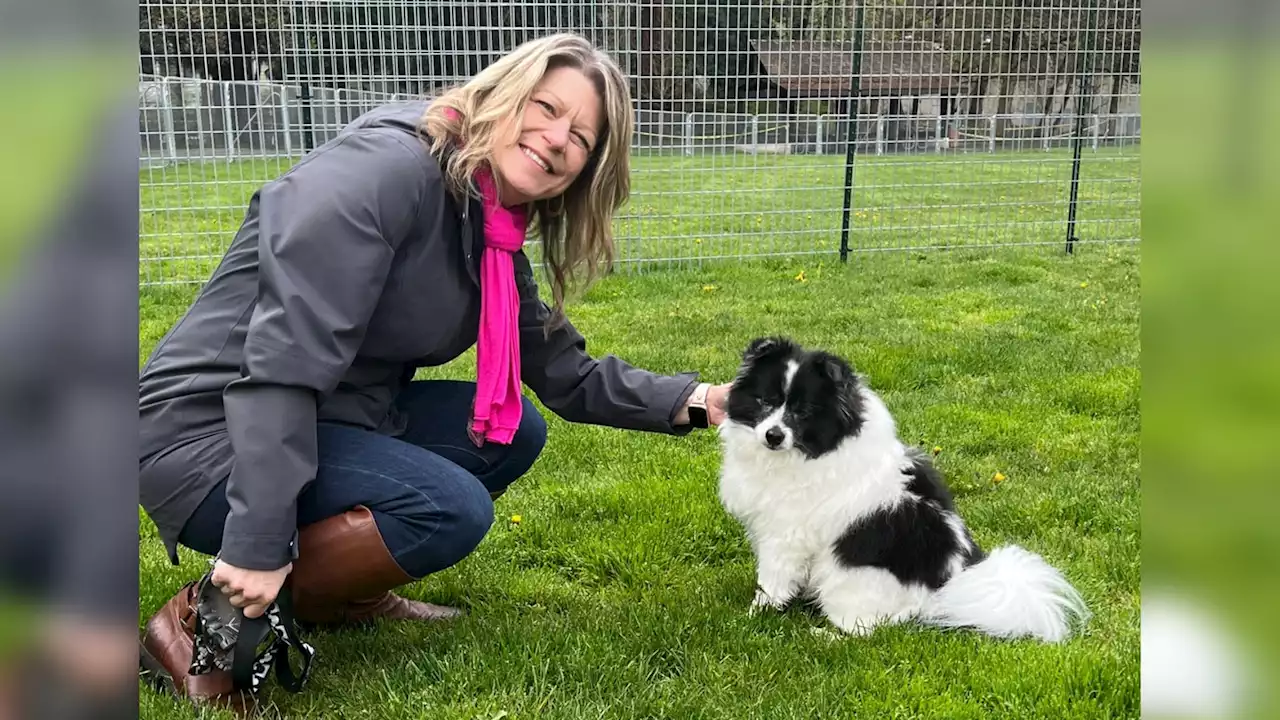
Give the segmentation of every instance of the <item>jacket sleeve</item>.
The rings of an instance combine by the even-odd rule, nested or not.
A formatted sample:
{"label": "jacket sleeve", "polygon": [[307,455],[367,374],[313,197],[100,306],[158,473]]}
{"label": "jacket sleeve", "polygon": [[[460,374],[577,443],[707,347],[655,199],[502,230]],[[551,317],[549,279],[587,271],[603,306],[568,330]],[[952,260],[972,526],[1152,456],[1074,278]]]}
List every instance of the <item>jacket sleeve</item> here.
{"label": "jacket sleeve", "polygon": [[585,338],[567,320],[548,334],[543,327],[551,309],[539,297],[535,279],[528,258],[522,253],[516,255],[516,275],[521,304],[519,313],[522,380],[552,412],[569,421],[676,435],[688,434],[692,425],[674,425],[673,420],[698,383],[698,375],[692,372],[670,375],[661,375],[634,367],[617,357],[609,354],[596,360],[587,354]]}
{"label": "jacket sleeve", "polygon": [[[249,321],[240,378],[227,385],[223,397],[230,440],[235,457],[226,492],[230,508],[224,527],[221,559],[240,568],[266,570],[282,567],[296,557],[297,495],[314,479],[317,467],[316,413],[320,399],[335,388],[361,346],[369,319],[380,298],[397,247],[413,228],[424,197],[440,182],[439,171],[424,161],[425,155],[386,130],[365,130],[317,152],[282,177],[262,187],[256,198],[259,265],[257,301]],[[253,212],[244,231],[253,232]]]}

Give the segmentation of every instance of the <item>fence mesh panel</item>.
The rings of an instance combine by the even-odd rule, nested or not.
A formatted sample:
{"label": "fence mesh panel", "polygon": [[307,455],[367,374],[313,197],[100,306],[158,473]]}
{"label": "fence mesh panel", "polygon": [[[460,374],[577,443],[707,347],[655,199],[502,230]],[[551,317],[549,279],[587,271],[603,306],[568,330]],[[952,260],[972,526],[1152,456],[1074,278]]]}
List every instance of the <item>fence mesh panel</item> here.
{"label": "fence mesh panel", "polygon": [[764,0],[503,2],[378,0],[314,3],[255,0],[144,0],[140,3],[141,283],[148,284],[203,282],[237,229],[253,191],[335,136],[346,123],[381,104],[427,96],[467,77],[522,41],[561,29],[584,34],[612,54],[630,78],[635,115],[633,197],[616,221],[620,268],[683,264],[711,259],[806,254],[842,255],[870,251],[1137,241],[1139,230],[1140,10],[1137,0],[1069,0],[1029,3],[1004,0]]}

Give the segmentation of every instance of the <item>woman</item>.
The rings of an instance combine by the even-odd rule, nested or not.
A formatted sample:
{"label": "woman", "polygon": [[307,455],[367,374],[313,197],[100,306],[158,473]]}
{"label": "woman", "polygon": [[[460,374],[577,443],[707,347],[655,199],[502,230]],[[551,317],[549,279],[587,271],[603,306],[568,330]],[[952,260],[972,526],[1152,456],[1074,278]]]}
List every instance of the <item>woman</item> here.
{"label": "woman", "polygon": [[[141,376],[141,500],[176,564],[177,543],[216,557],[213,580],[249,618],[264,612],[288,578],[299,621],[316,623],[356,622],[376,618],[431,620],[456,616],[457,610],[404,599],[388,591],[453,565],[473,551],[492,524],[494,499],[532,466],[546,439],[545,422],[519,390],[523,382],[556,414],[570,421],[678,435],[721,421],[727,386],[699,383],[693,373],[666,377],[635,368],[615,357],[591,358],[581,336],[561,314],[572,279],[587,283],[612,259],[611,220],[628,195],[632,107],[625,79],[610,59],[576,35],[559,34],[525,44],[434,101],[393,105],[370,112],[251,198],[245,220],[220,265],[187,313],[157,346]],[[189,698],[214,698],[230,688],[226,674],[187,677],[192,640],[183,619],[192,602],[189,584],[149,621],[144,646]],[[448,363],[475,344],[477,382],[412,382],[416,367]],[[540,236],[550,277],[551,305],[540,300],[529,261],[521,250],[528,225]]]}

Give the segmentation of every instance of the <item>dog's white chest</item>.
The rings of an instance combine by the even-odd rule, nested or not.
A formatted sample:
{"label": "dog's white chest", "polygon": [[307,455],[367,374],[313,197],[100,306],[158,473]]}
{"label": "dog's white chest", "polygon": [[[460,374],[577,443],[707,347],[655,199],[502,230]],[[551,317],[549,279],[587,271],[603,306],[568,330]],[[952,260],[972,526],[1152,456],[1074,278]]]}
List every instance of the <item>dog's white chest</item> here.
{"label": "dog's white chest", "polygon": [[766,449],[749,437],[736,434],[725,438],[719,494],[724,508],[742,523],[752,535],[785,538],[816,550],[828,547],[858,518],[894,502],[900,494],[901,476],[895,466],[895,452],[859,452],[862,448],[851,446],[824,458],[805,461],[794,453],[778,453]]}
{"label": "dog's white chest", "polygon": [[739,520],[752,537],[769,537],[793,546],[815,552],[834,541],[841,526],[838,515],[844,516],[846,511],[836,504],[821,475],[810,472],[818,467],[813,463],[801,463],[772,452],[761,453],[750,447],[735,448],[731,445],[725,454],[720,481],[720,498],[726,511]]}

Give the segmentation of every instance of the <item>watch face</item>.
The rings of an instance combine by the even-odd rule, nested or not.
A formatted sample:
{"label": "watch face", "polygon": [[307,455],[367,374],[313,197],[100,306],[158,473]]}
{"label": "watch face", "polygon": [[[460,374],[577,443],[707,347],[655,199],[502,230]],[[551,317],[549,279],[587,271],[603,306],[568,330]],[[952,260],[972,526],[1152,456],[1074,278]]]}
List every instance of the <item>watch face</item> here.
{"label": "watch face", "polygon": [[708,417],[705,408],[694,406],[690,406],[689,411],[690,422],[695,426],[702,428],[708,427]]}

